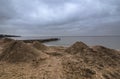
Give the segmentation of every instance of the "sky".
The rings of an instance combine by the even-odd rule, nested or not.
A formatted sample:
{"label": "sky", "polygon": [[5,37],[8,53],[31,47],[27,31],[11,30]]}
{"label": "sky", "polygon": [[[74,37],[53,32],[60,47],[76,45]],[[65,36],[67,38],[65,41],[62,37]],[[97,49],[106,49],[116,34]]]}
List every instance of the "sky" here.
{"label": "sky", "polygon": [[120,35],[120,0],[0,0],[0,34],[10,34],[26,36],[92,36],[113,35]]}

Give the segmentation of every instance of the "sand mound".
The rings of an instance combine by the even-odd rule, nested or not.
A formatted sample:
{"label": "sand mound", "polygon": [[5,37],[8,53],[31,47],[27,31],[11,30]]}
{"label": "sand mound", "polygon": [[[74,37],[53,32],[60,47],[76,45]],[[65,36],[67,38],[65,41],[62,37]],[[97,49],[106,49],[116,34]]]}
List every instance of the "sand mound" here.
{"label": "sand mound", "polygon": [[15,40],[8,38],[3,38],[2,41],[4,43],[8,43]]}
{"label": "sand mound", "polygon": [[90,64],[85,62],[84,59],[74,56],[70,57],[66,57],[63,62],[64,74],[66,75],[66,79],[119,79],[120,77],[120,68],[118,67],[115,68],[107,66],[106,68],[104,65],[102,65],[99,66],[99,63],[98,65],[96,64],[97,65],[93,64]]}
{"label": "sand mound", "polygon": [[95,65],[110,66],[115,67],[120,65],[120,59],[119,61],[120,57],[120,53],[118,51],[111,49],[101,46],[94,46],[91,48],[90,48],[85,44],[81,42],[77,42],[70,47],[66,49],[66,52],[70,52],[68,53],[73,54],[77,56],[78,56],[78,57],[83,59],[85,63],[88,63],[94,65]]}
{"label": "sand mound", "polygon": [[[32,65],[27,63],[18,63],[21,64],[25,67],[22,67],[17,64],[5,63],[7,64],[4,64],[9,66],[4,66],[5,68],[9,67],[9,68],[4,70],[9,73],[5,74],[2,79],[8,79],[6,78],[8,75],[8,78],[13,79],[13,77],[17,79],[23,78],[28,79],[34,79],[32,78],[39,79],[119,79],[120,77],[120,52],[119,52],[115,50],[111,49],[101,46],[96,46],[90,47],[85,44],[81,42],[77,42],[71,46],[67,48],[51,47],[51,51],[50,52],[50,47],[47,47],[48,48],[49,48],[48,52],[42,53],[44,52],[40,52],[41,50],[45,49],[46,51],[46,46],[42,45],[38,42],[31,43],[30,45],[27,44],[21,41],[11,41],[4,49],[4,50],[0,56],[0,60],[4,61],[13,62],[19,62],[32,61]],[[32,46],[37,44],[37,47],[40,48],[39,50]],[[12,77],[9,76],[10,73],[9,72],[11,72]],[[0,65],[1,68],[3,68],[3,65]],[[14,68],[17,66],[16,71]],[[12,68],[13,68],[13,70],[9,70]],[[21,75],[22,73],[22,76],[19,76],[19,74]]]}
{"label": "sand mound", "polygon": [[113,67],[120,66],[120,59],[119,61],[120,57],[120,52],[119,52],[116,50],[108,48],[101,46],[93,46],[92,49],[97,53],[95,54],[97,58],[95,58],[100,60],[98,61],[103,61],[106,65],[113,66]]}
{"label": "sand mound", "polygon": [[48,49],[48,47],[41,43],[37,41],[33,42],[33,47],[34,47],[39,50],[43,51]]}
{"label": "sand mound", "polygon": [[[25,42],[19,41],[13,41],[11,42],[5,46],[3,51],[0,56],[0,60],[4,61],[13,62],[27,62],[28,61],[35,60],[40,56],[38,55],[42,52],[39,52],[33,48],[24,43]],[[43,54],[42,55],[44,58]]]}
{"label": "sand mound", "polygon": [[86,49],[90,48],[85,44],[82,42],[77,42],[75,43],[71,46],[66,49],[65,52],[67,52],[73,54],[74,54],[85,51],[85,49]]}
{"label": "sand mound", "polygon": [[62,64],[63,64],[64,72],[65,76],[66,74],[66,79],[98,79],[100,78],[96,78],[96,71],[88,66],[87,66],[85,62],[84,64],[84,62],[81,58],[77,59],[79,57],[76,57],[76,58],[72,56],[73,57],[67,57],[64,59],[62,60],[64,60]]}
{"label": "sand mound", "polygon": [[[69,56],[67,56],[63,58],[63,64],[65,72],[66,76],[67,74],[67,79],[119,79],[120,77],[120,53],[118,51],[111,49],[101,46],[95,46],[91,48],[90,48],[86,45],[83,43],[77,42],[67,49],[66,48],[67,52],[69,52],[73,54]],[[76,52],[81,52],[78,54],[74,53]]]}

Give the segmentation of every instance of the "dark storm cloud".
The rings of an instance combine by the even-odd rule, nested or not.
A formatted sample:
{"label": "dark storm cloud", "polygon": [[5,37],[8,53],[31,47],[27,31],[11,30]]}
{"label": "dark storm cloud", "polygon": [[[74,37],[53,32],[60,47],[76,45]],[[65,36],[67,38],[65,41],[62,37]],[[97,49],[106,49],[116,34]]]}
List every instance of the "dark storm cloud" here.
{"label": "dark storm cloud", "polygon": [[[120,26],[120,1],[118,0],[0,0],[0,33],[20,34],[29,35],[102,35],[111,34],[109,35],[116,34],[120,34],[118,29],[120,29],[119,24]],[[102,29],[103,27],[104,29],[104,30]],[[94,31],[97,30],[99,31]]]}

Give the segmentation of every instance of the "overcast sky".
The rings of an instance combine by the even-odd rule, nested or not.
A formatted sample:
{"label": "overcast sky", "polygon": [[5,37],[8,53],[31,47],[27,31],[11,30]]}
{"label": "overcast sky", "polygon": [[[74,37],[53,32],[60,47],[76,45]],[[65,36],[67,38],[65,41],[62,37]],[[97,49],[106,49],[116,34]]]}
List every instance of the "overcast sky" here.
{"label": "overcast sky", "polygon": [[61,36],[66,35],[77,35],[75,36],[84,35],[120,35],[120,0],[0,0],[0,33],[8,34],[27,35],[31,36],[33,35],[37,36],[37,35],[41,36],[55,35],[59,35]]}

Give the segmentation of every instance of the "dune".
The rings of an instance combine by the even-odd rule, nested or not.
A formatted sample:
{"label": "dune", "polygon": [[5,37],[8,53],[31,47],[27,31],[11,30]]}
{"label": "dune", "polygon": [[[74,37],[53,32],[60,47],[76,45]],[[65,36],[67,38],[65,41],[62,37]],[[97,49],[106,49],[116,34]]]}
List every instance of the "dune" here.
{"label": "dune", "polygon": [[36,48],[31,47],[22,41],[18,41],[14,40],[15,41],[12,41],[4,46],[3,51],[0,55],[0,60],[2,61],[6,61],[15,63],[18,62],[16,63],[21,62],[25,62],[35,60],[39,58],[40,58],[40,55],[42,58],[41,54],[42,52],[35,49]]}
{"label": "dune", "polygon": [[85,51],[85,49],[86,49],[90,48],[85,44],[82,42],[77,42],[75,43],[71,46],[66,49],[65,52],[67,52],[71,54],[77,54],[77,53]]}
{"label": "dune", "polygon": [[50,46],[46,46],[43,44],[37,41],[28,44],[23,41],[13,40],[8,42],[7,43],[3,41],[2,43],[6,45],[2,46],[0,44],[1,49],[0,58],[0,79],[119,79],[120,77],[120,52],[114,49],[107,48],[103,46],[89,46],[82,42],[77,42],[70,46],[70,47]]}
{"label": "dune", "polygon": [[64,67],[65,69],[65,74],[67,75],[67,79],[119,79],[120,77],[120,53],[118,51],[111,49],[101,46],[94,46],[91,48],[84,44],[85,43],[80,42],[76,42],[76,43],[66,49],[65,51],[71,55],[69,57],[67,56],[63,58],[64,62],[63,60],[63,65],[66,67]]}

